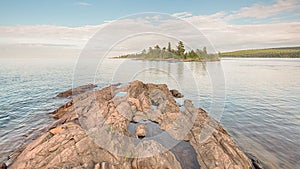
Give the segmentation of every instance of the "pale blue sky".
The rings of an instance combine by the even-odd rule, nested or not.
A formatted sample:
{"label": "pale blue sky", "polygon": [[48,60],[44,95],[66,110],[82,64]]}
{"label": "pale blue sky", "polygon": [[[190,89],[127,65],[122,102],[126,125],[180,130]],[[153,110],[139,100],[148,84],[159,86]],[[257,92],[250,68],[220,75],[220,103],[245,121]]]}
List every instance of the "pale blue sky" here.
{"label": "pale blue sky", "polygon": [[[243,49],[249,49],[275,47],[300,46],[300,0],[224,0],[191,0],[187,1],[181,0],[109,0],[101,1],[79,0],[0,0],[0,57],[27,55],[31,56],[45,54],[60,56],[62,52],[65,55],[76,56],[81,50],[92,36],[103,27],[107,26],[109,22],[126,16],[138,13],[151,12],[166,13],[180,18],[194,25],[214,46],[216,51],[229,51]],[[144,47],[139,44],[131,44],[127,49],[134,47],[139,49]],[[111,31],[110,36],[113,36],[115,32]],[[122,29],[128,29],[124,24]],[[126,52],[124,47],[121,52]]]}
{"label": "pale blue sky", "polygon": [[[127,15],[135,13],[148,12],[161,12],[170,14],[184,12],[188,12],[194,15],[210,15],[215,13],[222,12],[229,14],[238,11],[243,8],[252,6],[256,4],[267,5],[271,5],[279,1],[271,0],[265,0],[261,1],[257,0],[203,0],[191,0],[187,1],[181,0],[133,0],[108,0],[100,1],[52,0],[0,0],[0,25],[56,25],[73,26],[94,25],[101,24],[107,20],[114,20]],[[299,16],[293,14],[299,13],[299,9],[280,12],[266,18],[246,18],[232,20],[231,22],[235,24],[264,23],[270,22],[274,18],[281,19],[282,21],[299,20]]]}

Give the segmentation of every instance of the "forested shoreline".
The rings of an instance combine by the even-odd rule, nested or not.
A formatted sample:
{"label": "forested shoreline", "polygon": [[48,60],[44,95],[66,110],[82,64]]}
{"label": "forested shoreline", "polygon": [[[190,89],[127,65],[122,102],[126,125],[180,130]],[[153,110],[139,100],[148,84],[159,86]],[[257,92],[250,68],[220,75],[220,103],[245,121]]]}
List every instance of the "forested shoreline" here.
{"label": "forested shoreline", "polygon": [[170,42],[169,42],[167,47],[161,47],[158,45],[153,46],[155,47],[149,47],[148,50],[144,49],[141,53],[131,54],[122,55],[117,57],[118,58],[133,58],[137,59],[154,60],[170,60],[191,61],[197,61],[201,62],[210,61],[216,61],[220,60],[219,58],[219,54],[212,54],[207,52],[207,48],[203,46],[203,50],[199,49],[187,51],[182,41],[179,41],[176,47],[176,49],[173,49]]}
{"label": "forested shoreline", "polygon": [[229,52],[224,52],[220,53],[220,57],[235,57],[254,58],[300,58],[300,47],[283,47],[281,48],[275,48],[259,49],[245,50],[241,50]]}

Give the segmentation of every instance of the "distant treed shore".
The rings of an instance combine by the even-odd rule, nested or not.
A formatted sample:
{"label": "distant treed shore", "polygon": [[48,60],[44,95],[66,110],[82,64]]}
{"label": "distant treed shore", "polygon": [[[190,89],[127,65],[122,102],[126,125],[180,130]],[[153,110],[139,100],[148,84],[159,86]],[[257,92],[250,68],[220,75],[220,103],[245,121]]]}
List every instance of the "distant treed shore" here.
{"label": "distant treed shore", "polygon": [[149,47],[149,49],[148,50],[144,49],[141,53],[122,55],[115,58],[131,58],[147,60],[170,60],[191,61],[196,61],[201,62],[212,61],[216,61],[220,60],[219,58],[219,54],[214,54],[208,53],[206,47],[203,47],[203,50],[199,49],[187,51],[186,50],[182,41],[179,41],[176,47],[176,49],[172,49],[170,41],[168,44],[168,47],[161,47],[158,45],[153,46],[155,47]]}
{"label": "distant treed shore", "polygon": [[300,58],[300,47],[283,47],[281,48],[274,48],[260,49],[246,50],[242,50],[230,52],[225,52],[220,54],[220,57],[235,57],[254,58]]}

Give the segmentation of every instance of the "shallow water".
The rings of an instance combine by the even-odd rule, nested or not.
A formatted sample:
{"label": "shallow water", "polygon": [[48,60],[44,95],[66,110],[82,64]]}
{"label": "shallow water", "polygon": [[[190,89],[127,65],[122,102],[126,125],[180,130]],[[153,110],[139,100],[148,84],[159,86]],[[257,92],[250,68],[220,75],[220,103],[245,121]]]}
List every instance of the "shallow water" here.
{"label": "shallow water", "polygon": [[165,148],[170,149],[170,151],[174,154],[176,158],[179,162],[182,168],[187,169],[200,169],[201,167],[199,164],[197,157],[197,154],[195,150],[189,142],[183,141],[177,141],[174,139],[167,133],[159,128],[159,124],[147,120],[143,121],[143,120],[137,123],[133,123],[131,122],[128,127],[128,131],[133,135],[135,135],[135,127],[141,124],[145,124],[146,126],[146,137],[142,138],[141,141],[144,140],[154,140],[159,143],[163,145]]}
{"label": "shallow water", "polygon": [[[96,82],[100,87],[117,82],[127,82],[136,79],[154,83],[167,83],[170,89],[178,89],[197,106],[201,106],[213,116],[217,118],[233,137],[243,150],[251,153],[261,159],[268,168],[299,168],[300,150],[300,104],[300,59],[226,59],[219,62],[212,62],[205,65],[198,63],[167,62],[151,61],[123,60],[111,59],[102,62],[97,72],[93,72],[93,77],[80,75],[80,81],[75,81],[75,85]],[[0,156],[2,161],[14,149],[21,145],[26,138],[24,134],[41,128],[53,120],[49,113],[67,100],[55,98],[56,94],[72,87],[73,73],[76,63],[76,59],[48,59],[30,58],[8,59],[0,58]],[[217,113],[212,113],[214,99],[212,75],[207,72],[207,68],[213,69],[222,67],[225,77],[225,85],[224,96],[224,110]]]}

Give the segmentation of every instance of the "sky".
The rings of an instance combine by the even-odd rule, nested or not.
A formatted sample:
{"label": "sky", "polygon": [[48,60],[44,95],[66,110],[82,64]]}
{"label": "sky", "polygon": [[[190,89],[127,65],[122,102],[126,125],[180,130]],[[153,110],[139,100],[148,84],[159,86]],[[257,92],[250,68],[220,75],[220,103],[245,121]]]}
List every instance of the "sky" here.
{"label": "sky", "polygon": [[[212,0],[208,1],[196,0],[185,1],[181,0],[154,0],[150,1],[140,0],[80,1],[72,0],[29,0],[25,1],[17,0],[12,0],[6,1],[2,0],[0,3],[0,57],[17,57],[21,55],[36,56],[68,55],[73,56],[78,55],[87,43],[89,39],[105,26],[121,18],[139,13],[151,12],[164,13],[174,17],[177,17],[195,26],[213,45],[216,51],[230,51],[244,49],[249,49],[273,47],[296,46],[300,46],[300,0],[231,0],[226,1],[220,0]],[[109,32],[113,36],[114,32]],[[136,47],[136,43],[131,45]],[[126,28],[126,22],[123,26]]]}

